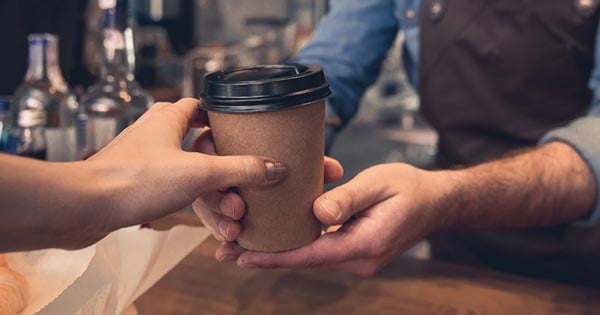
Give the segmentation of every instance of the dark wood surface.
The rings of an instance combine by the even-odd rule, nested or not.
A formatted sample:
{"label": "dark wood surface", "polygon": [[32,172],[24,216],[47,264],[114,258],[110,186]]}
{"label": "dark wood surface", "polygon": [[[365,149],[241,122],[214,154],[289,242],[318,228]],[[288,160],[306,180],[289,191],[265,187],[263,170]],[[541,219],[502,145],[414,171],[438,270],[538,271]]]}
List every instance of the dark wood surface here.
{"label": "dark wood surface", "polygon": [[[400,256],[375,277],[365,278],[343,273],[327,273],[315,271],[285,270],[241,270],[233,264],[218,263],[213,257],[218,242],[211,237],[199,247],[136,302],[140,315],[191,314],[299,314],[416,314],[420,315],[469,314],[525,314],[529,315],[566,314],[600,314],[600,290],[570,286],[520,277],[489,271],[431,261],[422,261]],[[173,223],[184,222],[194,224],[195,220],[183,215],[168,220],[159,225],[164,228]]]}

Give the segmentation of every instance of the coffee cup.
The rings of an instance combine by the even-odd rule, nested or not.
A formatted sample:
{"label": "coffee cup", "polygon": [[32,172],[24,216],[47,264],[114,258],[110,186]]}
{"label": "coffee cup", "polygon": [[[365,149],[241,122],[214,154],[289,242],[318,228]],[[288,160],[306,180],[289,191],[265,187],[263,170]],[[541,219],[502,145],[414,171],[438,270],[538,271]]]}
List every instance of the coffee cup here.
{"label": "coffee cup", "polygon": [[237,240],[241,247],[252,251],[277,252],[299,248],[313,242],[321,233],[321,226],[313,214],[313,202],[323,191],[323,176],[325,99],[332,93],[321,68],[315,65],[290,64],[284,65],[256,66],[212,73],[206,76],[200,97],[200,108],[207,111],[218,155],[255,155],[268,157],[285,164],[287,170],[286,177],[281,181],[265,187],[244,187],[236,188],[246,203],[246,215],[241,219],[242,231]]}

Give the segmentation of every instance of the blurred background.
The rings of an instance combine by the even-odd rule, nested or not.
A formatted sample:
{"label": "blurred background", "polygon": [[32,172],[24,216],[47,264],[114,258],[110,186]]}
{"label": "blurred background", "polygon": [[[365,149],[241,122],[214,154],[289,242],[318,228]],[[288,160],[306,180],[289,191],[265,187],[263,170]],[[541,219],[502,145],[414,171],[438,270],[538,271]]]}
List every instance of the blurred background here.
{"label": "blurred background", "polygon": [[[240,66],[283,62],[302,48],[323,16],[327,14],[328,0],[131,0],[128,7],[135,43],[135,77],[141,86],[156,100],[173,101],[181,97],[197,97],[204,74],[211,71]],[[81,100],[101,75],[104,15],[97,0],[4,0],[0,5],[0,35],[4,43],[4,49],[0,49],[0,95],[13,96],[18,86],[23,82],[28,66],[28,33],[51,33],[58,36],[60,61],[63,76],[77,98]],[[367,93],[360,113],[353,123],[341,133],[331,153],[343,162],[347,171],[344,182],[358,171],[376,163],[402,161],[424,167],[428,167],[435,152],[436,136],[418,116],[418,100],[412,88],[406,81],[401,60],[401,33],[397,44],[390,52],[379,80]]]}
{"label": "blurred background", "polygon": [[[3,0],[0,4],[0,36],[4,44],[0,52],[0,94],[5,96],[1,103],[12,103],[13,128],[24,128],[18,124],[18,112],[31,107],[30,86],[26,74],[36,61],[31,58],[35,43],[27,35],[38,33],[51,33],[58,37],[57,63],[68,88],[63,88],[65,96],[60,101],[75,99],[79,103],[73,128],[90,130],[93,118],[101,108],[94,101],[99,91],[111,90],[104,83],[111,68],[106,66],[107,49],[122,48],[126,51],[123,61],[132,73],[126,76],[123,93],[143,98],[142,102],[161,101],[174,101],[182,97],[197,97],[204,75],[208,72],[235,67],[284,62],[302,48],[328,10],[328,0],[127,0],[127,28],[119,28],[118,15],[111,17],[109,8],[122,0]],[[344,163],[346,174],[341,184],[371,165],[387,162],[405,162],[425,168],[430,167],[435,151],[436,135],[418,115],[419,101],[412,87],[407,82],[402,63],[402,34],[399,34],[396,45],[391,49],[378,81],[365,95],[359,116],[340,134],[330,154]],[[94,148],[83,153],[81,148],[94,141],[98,142],[107,141],[125,125],[111,126],[108,136],[100,136],[97,130],[92,138],[76,141],[79,152],[75,159],[84,158],[94,152]],[[124,44],[106,36],[111,27],[122,32]],[[22,118],[35,118],[46,122],[46,128],[51,128],[51,114],[44,119],[30,113]],[[12,119],[4,119],[0,111],[0,131],[8,129]],[[45,90],[61,90],[61,83],[50,82]],[[106,123],[93,122],[97,126],[105,127]],[[101,117],[106,119],[108,111],[103,111]],[[131,31],[133,42],[129,42]],[[45,60],[49,56],[39,55]]]}

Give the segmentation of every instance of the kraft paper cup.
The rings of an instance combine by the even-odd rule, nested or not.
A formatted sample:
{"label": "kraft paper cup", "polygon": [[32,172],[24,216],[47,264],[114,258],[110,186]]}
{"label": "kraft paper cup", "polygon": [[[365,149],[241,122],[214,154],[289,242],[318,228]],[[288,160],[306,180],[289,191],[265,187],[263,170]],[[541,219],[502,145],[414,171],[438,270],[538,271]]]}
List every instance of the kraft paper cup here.
{"label": "kraft paper cup", "polygon": [[285,179],[270,186],[238,189],[247,206],[246,216],[241,220],[242,231],[237,241],[240,246],[249,250],[269,252],[285,251],[301,247],[314,241],[321,234],[321,226],[314,216],[312,208],[313,202],[323,191],[324,124],[325,99],[331,92],[321,69],[312,65],[282,65],[278,66],[258,66],[214,73],[207,75],[201,99],[201,108],[207,110],[218,155],[256,155],[268,157],[286,164],[287,172]]}

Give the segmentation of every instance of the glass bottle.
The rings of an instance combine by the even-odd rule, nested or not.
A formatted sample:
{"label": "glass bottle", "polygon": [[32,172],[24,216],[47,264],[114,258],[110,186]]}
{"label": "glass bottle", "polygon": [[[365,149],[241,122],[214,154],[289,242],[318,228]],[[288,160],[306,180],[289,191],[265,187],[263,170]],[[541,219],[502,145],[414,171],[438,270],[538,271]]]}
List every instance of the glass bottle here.
{"label": "glass bottle", "polygon": [[48,161],[71,161],[77,158],[75,127],[75,121],[78,107],[76,98],[67,85],[60,69],[58,54],[58,37],[51,34],[30,34],[29,38],[29,66],[25,75],[25,79],[15,92],[13,100],[15,105],[12,110],[13,124],[17,124],[18,114],[21,110],[32,109],[45,111],[47,119],[46,128],[46,135],[48,143]]}
{"label": "glass bottle", "polygon": [[44,130],[47,123],[47,119],[45,111],[37,109],[25,109],[18,112],[18,138],[17,155],[42,160],[46,160],[47,156],[47,142]]}
{"label": "glass bottle", "polygon": [[100,5],[104,9],[105,21],[104,25],[101,75],[99,80],[82,99],[82,115],[86,121],[85,126],[85,137],[81,144],[80,157],[86,158],[92,155],[106,145],[118,134],[143,114],[153,103],[152,97],[142,89],[135,79],[135,51],[133,33],[130,23],[128,7],[128,0],[105,1],[100,0]]}
{"label": "glass bottle", "polygon": [[51,34],[30,34],[29,38],[29,64],[24,81],[15,92],[13,100],[15,106],[12,110],[13,124],[17,124],[18,113],[24,110],[37,110],[45,111],[46,117],[46,134],[48,147],[47,157],[49,161],[71,161],[77,159],[76,135],[75,125],[78,109],[77,101],[64,79],[59,65],[58,44],[58,37]]}

